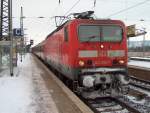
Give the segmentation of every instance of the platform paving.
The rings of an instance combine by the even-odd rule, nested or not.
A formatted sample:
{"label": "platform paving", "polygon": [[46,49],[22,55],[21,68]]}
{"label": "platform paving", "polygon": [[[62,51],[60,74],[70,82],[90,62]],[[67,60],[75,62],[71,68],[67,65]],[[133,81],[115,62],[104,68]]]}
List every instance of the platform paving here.
{"label": "platform paving", "polygon": [[70,91],[64,86],[62,82],[57,79],[52,72],[43,65],[34,55],[28,54],[23,57],[23,62],[18,62],[18,67],[14,69],[14,76],[12,77],[9,76],[9,70],[5,70],[0,73],[0,113],[92,113],[92,111],[85,105]]}

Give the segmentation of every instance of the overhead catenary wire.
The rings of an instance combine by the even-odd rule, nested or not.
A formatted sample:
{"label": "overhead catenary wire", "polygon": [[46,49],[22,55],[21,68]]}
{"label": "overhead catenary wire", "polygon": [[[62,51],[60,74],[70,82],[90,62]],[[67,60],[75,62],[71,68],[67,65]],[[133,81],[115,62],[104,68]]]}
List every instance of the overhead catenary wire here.
{"label": "overhead catenary wire", "polygon": [[[146,0],[142,2],[141,2],[129,7],[126,6],[125,9],[123,9],[117,12],[112,14],[107,17],[108,19],[110,17],[118,14],[128,10],[138,6],[150,1],[150,0]],[[27,19],[54,19],[54,16],[51,16],[51,17],[40,15],[42,16],[35,16],[37,15],[31,17],[29,16],[25,16],[22,18]],[[77,0],[72,6],[70,9],[66,11],[64,15],[67,16],[69,16],[67,14],[75,7],[76,7],[81,0]],[[149,19],[144,19],[145,22],[146,20],[146,22],[150,21]],[[56,9],[55,7],[55,12],[58,6],[59,8],[59,5],[57,5]],[[12,17],[15,19],[16,18],[20,18],[18,17]],[[135,20],[140,21],[138,19]],[[93,1],[96,2],[96,0]],[[130,20],[129,18],[128,20]]]}
{"label": "overhead catenary wire", "polygon": [[[48,19],[52,19],[54,17],[50,16],[52,17],[44,16],[24,16],[21,18],[25,19],[45,19],[43,18]],[[17,19],[21,17],[15,16],[11,17],[14,19]]]}
{"label": "overhead catenary wire", "polygon": [[76,2],[75,3],[64,15],[65,17],[77,4],[82,0],[79,0]]}
{"label": "overhead catenary wire", "polygon": [[147,2],[149,2],[150,0],[145,0],[145,1],[138,3],[134,5],[121,10],[112,14],[106,17],[109,18],[113,16],[117,15],[121,13],[131,9],[144,4]]}
{"label": "overhead catenary wire", "polygon": [[[54,17],[42,16],[34,16],[32,17],[28,16],[24,16],[23,19],[41,19],[39,20],[46,19],[53,19],[55,17],[53,16]],[[130,18],[127,20],[132,21],[139,21],[150,22],[150,19],[142,18],[143,19],[139,18],[135,19],[137,18]],[[17,19],[21,17],[13,17],[13,19]],[[95,14],[93,15],[97,18]]]}
{"label": "overhead catenary wire", "polygon": [[[76,1],[74,5],[73,3],[73,6],[68,10],[66,12],[63,17],[67,17],[71,14],[68,15],[69,12],[82,0],[78,0],[77,3]],[[62,25],[63,21],[67,18],[65,18],[60,21],[60,25]]]}

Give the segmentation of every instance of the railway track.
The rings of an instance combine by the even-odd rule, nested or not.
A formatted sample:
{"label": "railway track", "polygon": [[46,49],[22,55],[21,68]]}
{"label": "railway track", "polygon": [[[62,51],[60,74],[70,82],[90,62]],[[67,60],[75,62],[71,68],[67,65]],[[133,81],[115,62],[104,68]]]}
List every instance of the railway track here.
{"label": "railway track", "polygon": [[[136,101],[134,99],[130,99],[134,97],[127,95],[121,95],[123,96],[112,97],[104,98],[100,98],[92,100],[84,100],[85,103],[96,113],[150,113],[150,105],[149,107],[150,98],[145,98],[145,100],[147,100],[144,104],[140,102],[138,102],[142,100]],[[148,105],[145,105],[146,104]]]}
{"label": "railway track", "polygon": [[113,112],[118,113],[129,113],[129,112],[126,108],[121,105],[116,101],[114,101],[116,100],[110,97],[106,97],[108,98],[100,98],[92,100],[86,100],[86,102],[95,113],[109,113],[107,112],[112,113],[110,112],[115,113]]}
{"label": "railway track", "polygon": [[130,81],[130,85],[131,85],[144,89],[148,91],[150,91],[150,81],[144,80],[131,76],[130,79],[131,77]]}

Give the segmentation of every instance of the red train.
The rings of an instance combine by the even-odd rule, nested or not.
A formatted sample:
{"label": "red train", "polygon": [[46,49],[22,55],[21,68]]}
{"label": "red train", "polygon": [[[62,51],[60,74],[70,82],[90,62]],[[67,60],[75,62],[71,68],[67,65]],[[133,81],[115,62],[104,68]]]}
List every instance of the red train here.
{"label": "red train", "polygon": [[114,92],[120,92],[124,91],[127,87],[129,82],[129,79],[127,71],[127,45],[126,28],[123,22],[116,20],[109,20],[111,19],[103,20],[95,20],[89,16],[92,13],[90,12],[79,13],[75,19],[68,21],[62,25],[57,28],[57,29],[47,36],[45,40],[36,46],[32,48],[33,53],[35,54],[47,63],[53,67],[61,73],[68,78],[73,81],[73,85],[75,86],[75,90],[85,97],[89,98],[105,96],[110,95]]}

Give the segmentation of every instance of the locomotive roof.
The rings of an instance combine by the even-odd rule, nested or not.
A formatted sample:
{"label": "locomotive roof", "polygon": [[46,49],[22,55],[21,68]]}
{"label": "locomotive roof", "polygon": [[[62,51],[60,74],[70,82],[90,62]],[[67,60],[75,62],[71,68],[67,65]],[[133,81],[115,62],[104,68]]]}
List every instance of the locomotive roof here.
{"label": "locomotive roof", "polygon": [[122,21],[118,20],[104,19],[96,19],[98,20],[92,19],[72,19],[74,20],[69,20],[64,23],[60,26],[55,29],[55,30],[48,35],[47,35],[46,39],[54,33],[58,31],[64,27],[68,22],[75,20],[80,20],[78,21],[83,20],[89,20],[87,21],[92,20],[99,21],[99,20],[107,22],[111,22],[109,23],[114,22],[124,23]]}
{"label": "locomotive roof", "polygon": [[69,22],[67,20],[66,22],[62,24],[62,25],[58,27],[46,37],[46,39],[54,33],[58,31],[62,28],[65,26],[63,25],[67,25],[65,24]]}

